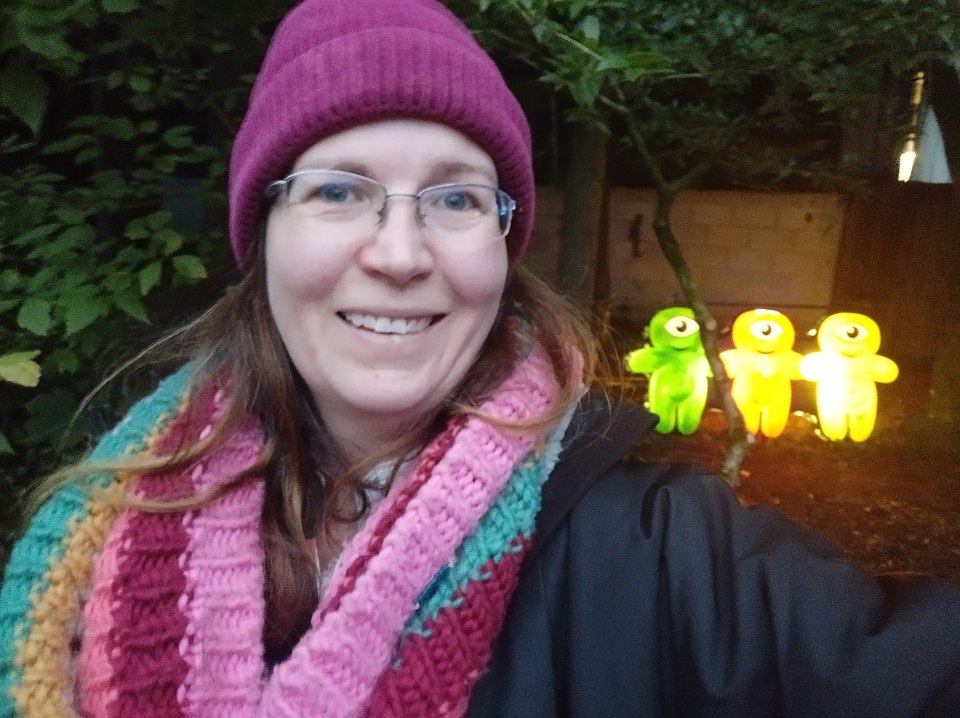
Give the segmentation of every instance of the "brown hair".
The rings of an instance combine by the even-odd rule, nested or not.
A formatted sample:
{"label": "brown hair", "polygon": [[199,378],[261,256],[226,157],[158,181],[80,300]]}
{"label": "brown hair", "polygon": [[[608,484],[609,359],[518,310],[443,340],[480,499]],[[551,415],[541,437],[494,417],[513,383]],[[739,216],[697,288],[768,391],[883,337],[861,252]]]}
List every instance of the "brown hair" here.
{"label": "brown hair", "polygon": [[[596,344],[578,311],[550,288],[518,266],[510,269],[498,317],[473,367],[437,416],[425,417],[421,425],[357,466],[349,464],[326,430],[309,393],[289,359],[270,312],[267,297],[263,240],[256,243],[252,266],[243,279],[196,321],[176,332],[177,354],[194,362],[197,384],[216,374],[228,377],[232,400],[210,436],[169,456],[141,456],[97,466],[80,464],[57,473],[46,482],[45,495],[68,479],[102,470],[136,473],[188,466],[222,444],[246,416],[260,417],[266,441],[257,463],[214,492],[167,502],[146,502],[127,497],[127,504],[146,511],[172,511],[196,507],[256,476],[265,477],[265,499],[262,517],[266,570],[266,621],[264,636],[267,658],[281,659],[291,643],[306,629],[317,600],[313,563],[306,557],[306,539],[319,531],[331,532],[339,522],[355,523],[370,507],[364,477],[375,464],[393,459],[395,473],[402,459],[424,444],[440,423],[457,413],[477,414],[479,405],[513,369],[518,358],[535,342],[548,355],[561,399],[553,411],[518,428],[547,425],[555,421],[578,396],[581,382],[593,380],[597,355]],[[585,374],[573,376],[572,349],[582,354]]]}

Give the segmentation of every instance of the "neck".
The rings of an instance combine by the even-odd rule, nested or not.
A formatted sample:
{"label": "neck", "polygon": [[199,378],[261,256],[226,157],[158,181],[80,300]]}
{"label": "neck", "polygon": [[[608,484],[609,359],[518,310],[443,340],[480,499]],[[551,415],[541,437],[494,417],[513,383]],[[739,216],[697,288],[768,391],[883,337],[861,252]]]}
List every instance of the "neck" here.
{"label": "neck", "polygon": [[413,437],[413,431],[419,430],[421,419],[397,420],[393,419],[354,421],[346,420],[342,417],[324,417],[324,422],[334,441],[350,465],[355,465],[374,457],[382,461],[409,450],[409,446],[401,446],[402,441]]}

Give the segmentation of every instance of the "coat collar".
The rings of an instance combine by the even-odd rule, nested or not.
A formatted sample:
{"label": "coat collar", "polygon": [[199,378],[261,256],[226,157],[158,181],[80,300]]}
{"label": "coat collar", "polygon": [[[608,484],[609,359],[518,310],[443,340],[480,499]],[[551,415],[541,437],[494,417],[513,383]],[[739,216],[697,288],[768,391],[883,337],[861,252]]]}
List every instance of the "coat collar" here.
{"label": "coat collar", "polygon": [[560,458],[543,489],[541,510],[537,517],[536,526],[537,541],[539,545],[545,544],[567,515],[596,482],[611,468],[620,461],[624,454],[656,425],[657,417],[635,404],[618,401],[601,392],[589,392],[582,400],[567,432]]}

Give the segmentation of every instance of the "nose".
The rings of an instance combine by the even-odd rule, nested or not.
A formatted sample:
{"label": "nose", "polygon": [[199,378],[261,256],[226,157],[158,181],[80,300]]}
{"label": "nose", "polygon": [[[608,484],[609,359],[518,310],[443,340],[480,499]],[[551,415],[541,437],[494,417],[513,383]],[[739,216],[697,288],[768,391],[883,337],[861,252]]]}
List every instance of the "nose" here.
{"label": "nose", "polygon": [[396,194],[391,196],[384,208],[381,221],[371,228],[369,240],[364,244],[359,253],[359,263],[364,270],[387,279],[393,283],[401,285],[425,278],[434,270],[434,257],[424,234],[424,228],[417,214],[415,196]]}

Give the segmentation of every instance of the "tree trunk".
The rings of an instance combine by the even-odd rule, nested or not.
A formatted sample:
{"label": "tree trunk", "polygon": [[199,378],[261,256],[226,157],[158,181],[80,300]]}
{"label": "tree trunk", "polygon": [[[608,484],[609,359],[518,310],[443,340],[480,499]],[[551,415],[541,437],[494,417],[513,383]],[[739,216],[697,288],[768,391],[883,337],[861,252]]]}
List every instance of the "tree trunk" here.
{"label": "tree trunk", "polygon": [[592,310],[596,270],[595,261],[597,254],[603,210],[603,200],[606,172],[608,135],[595,125],[574,124],[571,141],[569,163],[566,173],[557,274],[557,288],[581,307]]}
{"label": "tree trunk", "polygon": [[597,249],[595,257],[595,272],[593,294],[593,303],[595,314],[595,335],[605,341],[610,334],[612,280],[610,275],[609,258],[609,209],[610,195],[609,186],[604,184],[601,203],[601,215],[598,230],[598,236]]}
{"label": "tree trunk", "polygon": [[717,397],[728,420],[728,442],[721,470],[724,479],[732,486],[739,486],[740,467],[748,449],[748,436],[742,416],[732,397],[729,380],[720,356],[716,321],[712,316],[701,292],[681,252],[672,228],[671,211],[677,193],[674,189],[659,187],[657,193],[657,204],[653,227],[661,249],[677,277],[700,326],[703,345],[712,371]]}

